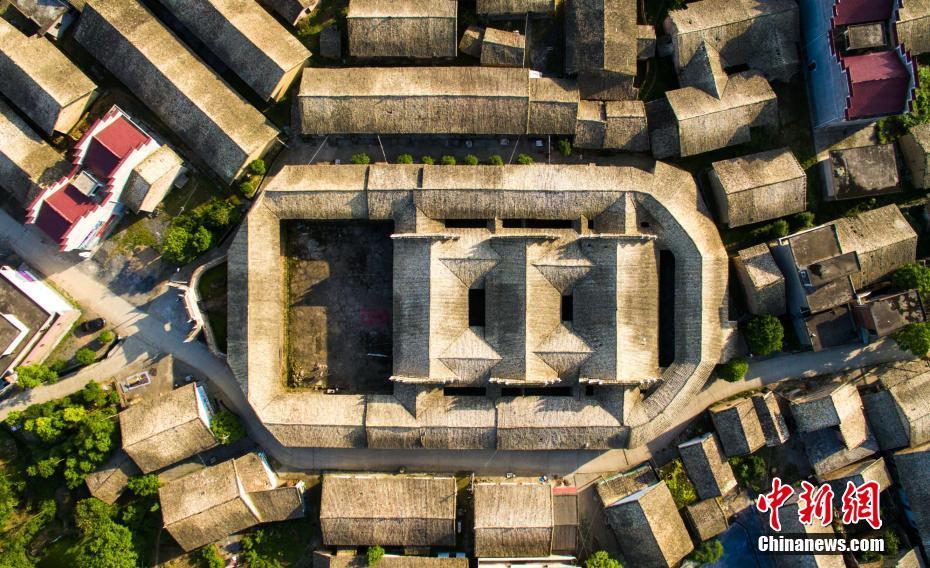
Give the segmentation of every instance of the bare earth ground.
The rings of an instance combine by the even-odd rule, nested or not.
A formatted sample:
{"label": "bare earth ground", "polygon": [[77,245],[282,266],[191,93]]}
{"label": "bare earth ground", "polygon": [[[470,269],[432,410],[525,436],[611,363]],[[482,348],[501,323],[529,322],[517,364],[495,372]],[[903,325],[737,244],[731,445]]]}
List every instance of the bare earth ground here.
{"label": "bare earth ground", "polygon": [[321,389],[332,388],[347,393],[389,393],[391,389],[388,379],[391,372],[392,248],[390,235],[394,226],[389,222],[294,222],[283,225],[287,258],[289,307],[287,320],[288,384],[293,387]]}

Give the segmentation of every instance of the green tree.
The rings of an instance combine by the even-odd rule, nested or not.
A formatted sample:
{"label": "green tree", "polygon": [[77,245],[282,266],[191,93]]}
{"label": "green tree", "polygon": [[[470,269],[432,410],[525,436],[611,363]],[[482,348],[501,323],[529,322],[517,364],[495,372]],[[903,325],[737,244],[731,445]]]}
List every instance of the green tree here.
{"label": "green tree", "polygon": [[563,156],[567,157],[572,155],[572,145],[570,141],[566,139],[560,139],[558,142],[558,147],[559,151]]}
{"label": "green tree", "polygon": [[113,332],[109,330],[102,330],[98,336],[98,340],[101,344],[105,345],[114,342],[115,336]]}
{"label": "green tree", "polygon": [[753,317],[747,324],[744,331],[744,335],[751,352],[756,355],[763,356],[780,351],[782,347],[784,336],[784,330],[780,321],[774,316],[767,314]]}
{"label": "green tree", "polygon": [[147,497],[157,495],[160,487],[160,482],[158,476],[154,474],[148,474],[130,478],[127,483],[127,487],[138,497]]}
{"label": "green tree", "polygon": [[266,171],[266,167],[265,162],[261,159],[256,159],[249,164],[248,169],[250,174],[257,176],[261,176],[265,175]]}
{"label": "green tree", "polygon": [[351,156],[350,160],[352,164],[361,165],[366,165],[371,163],[371,157],[366,153],[356,153]]}
{"label": "green tree", "polygon": [[58,378],[58,374],[44,364],[39,363],[35,364],[16,367],[17,383],[24,388],[35,388],[41,384],[55,382]]}
{"label": "green tree", "polygon": [[700,565],[712,564],[718,561],[723,555],[724,550],[721,542],[717,538],[704,542],[689,556],[692,560]]}
{"label": "green tree", "polygon": [[213,416],[211,423],[211,430],[215,437],[223,444],[231,444],[245,436],[246,432],[244,426],[237,416],[228,410],[222,410]]}
{"label": "green tree", "polygon": [[225,568],[225,562],[215,544],[211,544],[201,549],[200,554],[201,566],[204,568]]}
{"label": "green tree", "polygon": [[662,477],[665,481],[676,505],[679,508],[686,506],[697,501],[697,494],[693,485],[684,470],[683,465],[680,459],[676,459],[669,465],[664,468]]}
{"label": "green tree", "polygon": [[397,156],[396,163],[399,164],[413,164],[414,162],[413,155],[404,153],[406,154],[401,154]]}
{"label": "green tree", "polygon": [[755,455],[732,457],[728,461],[732,468],[735,477],[741,486],[747,487],[757,492],[762,490],[767,479],[768,469],[766,462],[761,456]]}
{"label": "green tree", "polygon": [[15,483],[5,469],[0,469],[0,527],[4,526],[11,513],[19,506],[19,498],[21,491],[19,484]]}
{"label": "green tree", "polygon": [[227,200],[215,200],[209,204],[204,213],[203,218],[204,225],[213,230],[219,230],[223,229],[231,224],[233,220],[233,214],[235,210],[235,205]]}
{"label": "green tree", "polygon": [[917,289],[923,299],[927,299],[930,295],[930,269],[922,264],[910,263],[902,266],[895,270],[892,275],[892,282],[899,290],[903,290]]}
{"label": "green tree", "polygon": [[893,334],[893,338],[902,349],[909,351],[914,355],[918,357],[926,357],[930,349],[930,323],[913,323],[906,326]]}
{"label": "green tree", "polygon": [[719,378],[729,382],[736,382],[742,380],[745,376],[748,370],[748,361],[743,357],[735,357],[726,363],[718,366],[717,369],[717,374]]}
{"label": "green tree", "polygon": [[90,381],[78,394],[82,402],[87,406],[94,408],[98,408],[110,405],[115,405],[118,401],[118,394],[112,390],[108,391],[103,389],[101,385],[95,381]]}
{"label": "green tree", "polygon": [[617,560],[613,558],[605,551],[601,550],[596,552],[588,557],[585,562],[585,568],[623,568],[621,563]]}
{"label": "green tree", "polygon": [[80,365],[85,366],[92,364],[96,361],[96,353],[91,349],[85,347],[78,350],[75,354],[75,359]]}
{"label": "green tree", "polygon": [[190,243],[193,250],[199,255],[209,249],[212,244],[213,236],[211,232],[204,226],[200,226],[192,236]]}
{"label": "green tree", "polygon": [[114,508],[95,498],[90,498],[78,502],[75,511],[75,522],[82,535],[81,539],[71,550],[76,565],[85,568],[135,568],[138,557],[132,541],[132,534],[128,528],[113,521]]}
{"label": "green tree", "polygon": [[534,164],[535,160],[530,155],[521,153],[517,157],[517,163],[521,165],[529,165]]}
{"label": "green tree", "polygon": [[420,162],[425,165],[434,165],[435,161],[432,157],[428,155],[425,155],[421,157]]}
{"label": "green tree", "polygon": [[247,180],[239,183],[239,190],[246,198],[250,199],[256,194],[257,187],[251,180]]}
{"label": "green tree", "polygon": [[805,230],[814,226],[815,218],[815,214],[810,211],[804,211],[794,215],[794,225],[796,231]]}
{"label": "green tree", "polygon": [[469,165],[471,166],[478,165],[479,163],[479,159],[474,155],[470,154],[465,157],[463,161],[465,165]]}
{"label": "green tree", "polygon": [[191,234],[186,228],[179,226],[171,226],[166,232],[161,245],[161,252],[167,261],[177,264],[183,264],[189,261],[189,246],[191,238]]}
{"label": "green tree", "polygon": [[381,560],[384,555],[384,549],[378,545],[369,546],[366,553],[367,561],[368,566],[374,566]]}
{"label": "green tree", "polygon": [[501,156],[496,154],[492,155],[488,158],[488,164],[495,166],[503,166],[504,162]]}

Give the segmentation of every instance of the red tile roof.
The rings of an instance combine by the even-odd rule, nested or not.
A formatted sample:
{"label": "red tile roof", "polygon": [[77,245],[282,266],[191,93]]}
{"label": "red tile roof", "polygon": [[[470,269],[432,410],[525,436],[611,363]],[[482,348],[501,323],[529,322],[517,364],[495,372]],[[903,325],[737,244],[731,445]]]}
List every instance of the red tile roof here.
{"label": "red tile roof", "polygon": [[850,87],[850,96],[847,107],[848,119],[855,119],[883,115],[900,113],[905,109],[909,90],[910,76],[904,63],[895,51],[884,51],[861,55],[844,57],[843,62],[848,71]]}
{"label": "red tile roof", "polygon": [[834,17],[834,24],[839,26],[870,22],[885,21],[891,18],[894,6],[894,0],[837,0],[833,7]]}
{"label": "red tile roof", "polygon": [[69,184],[64,188],[54,193],[46,199],[41,208],[36,224],[50,237],[60,242],[74,223],[98,205],[95,200],[85,195]]}
{"label": "red tile roof", "polygon": [[120,116],[112,123],[95,135],[90,141],[84,163],[85,168],[90,170],[98,179],[105,180],[111,177],[116,168],[132,151],[148,142],[150,138],[124,117]]}

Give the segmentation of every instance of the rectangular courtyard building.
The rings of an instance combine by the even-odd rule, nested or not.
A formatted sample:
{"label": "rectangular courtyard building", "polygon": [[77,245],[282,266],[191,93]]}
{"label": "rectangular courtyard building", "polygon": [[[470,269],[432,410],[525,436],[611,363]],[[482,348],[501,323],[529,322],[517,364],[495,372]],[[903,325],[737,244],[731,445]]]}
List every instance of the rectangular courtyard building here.
{"label": "rectangular courtyard building", "polygon": [[474,483],[475,541],[475,557],[482,558],[542,557],[549,556],[553,533],[553,509],[552,490],[548,484],[538,483],[516,483],[512,482],[492,483]]}
{"label": "rectangular courtyard building", "polygon": [[633,566],[645,566],[668,567],[676,566],[683,558],[693,550],[691,539],[676,507],[666,483],[663,481],[640,490],[605,507],[605,512],[610,526],[617,536],[626,560]]}
{"label": "rectangular courtyard building", "polygon": [[349,52],[350,56],[362,59],[377,58],[400,58],[423,59],[454,58],[457,53],[457,17],[458,3],[454,0],[350,0],[347,17]]}
{"label": "rectangular courtyard building", "polygon": [[215,55],[256,93],[265,100],[278,101],[282,99],[309,58],[310,53],[297,38],[280,25],[273,17],[253,0],[161,0],[162,4]]}
{"label": "rectangular courtyard building", "polygon": [[709,177],[721,221],[731,228],[766,221],[804,211],[807,205],[807,185],[806,174],[789,148],[781,148],[721,161],[713,162]]}
{"label": "rectangular courtyard building", "polygon": [[327,546],[346,547],[374,546],[433,547],[454,547],[456,542],[456,483],[453,477],[436,476],[432,477],[408,475],[396,476],[372,474],[358,475],[328,474],[323,477],[320,519],[324,542]]}
{"label": "rectangular courtyard building", "polygon": [[460,135],[480,135],[573,134],[579,101],[578,91],[573,84],[557,79],[531,77],[529,69],[473,67],[405,67],[383,68],[360,67],[356,68],[314,68],[305,70],[298,96],[301,130],[303,135],[352,134],[387,135],[428,135],[437,134]]}
{"label": "rectangular courtyard building", "polygon": [[153,400],[131,406],[119,414],[120,428],[123,448],[145,474],[159,470],[213,447],[218,444],[210,428],[212,411],[203,388],[193,383],[179,388]]}
{"label": "rectangular courtyard building", "polygon": [[23,34],[7,21],[0,19],[0,85],[0,91],[47,135],[69,132],[81,118],[96,92],[96,84],[89,78],[45,37],[29,37]]}
{"label": "rectangular courtyard building", "polygon": [[743,288],[749,312],[755,315],[769,314],[778,316],[786,313],[786,294],[785,279],[774,258],[767,244],[763,243],[738,252],[733,261],[737,276]]}
{"label": "rectangular courtyard building", "polygon": [[58,181],[70,168],[68,161],[38,135],[26,121],[11,107],[4,101],[0,99],[0,187],[23,206],[32,202],[42,189]]}
{"label": "rectangular courtyard building", "polygon": [[276,141],[279,132],[269,121],[237,94],[137,0],[88,0],[74,38],[163,121],[216,174],[227,183],[232,183],[252,161],[262,156]]}

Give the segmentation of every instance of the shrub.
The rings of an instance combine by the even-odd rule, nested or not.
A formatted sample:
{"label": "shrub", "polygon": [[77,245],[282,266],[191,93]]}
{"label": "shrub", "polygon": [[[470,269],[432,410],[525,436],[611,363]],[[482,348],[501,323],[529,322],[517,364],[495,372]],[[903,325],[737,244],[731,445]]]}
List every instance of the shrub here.
{"label": "shrub", "polygon": [[396,159],[396,164],[413,164],[414,162],[412,155],[408,154],[400,154]]}
{"label": "shrub", "polygon": [[230,225],[234,219],[235,205],[229,201],[223,200],[214,200],[208,204],[203,212],[203,221],[204,225],[211,229],[218,230],[223,229]]}
{"label": "shrub", "polygon": [[926,357],[930,349],[930,323],[913,323],[906,326],[893,334],[893,338],[902,349],[909,351],[914,355],[918,357]]}
{"label": "shrub", "polygon": [[465,165],[473,166],[479,164],[479,159],[474,155],[470,154],[465,157],[463,161]]}
{"label": "shrub", "polygon": [[16,368],[17,380],[18,384],[24,388],[35,388],[41,384],[55,382],[58,378],[58,373],[43,364],[39,363],[37,364],[27,365],[21,366]]}
{"label": "shrub", "polygon": [[501,156],[496,154],[488,157],[488,164],[495,166],[503,166],[504,162]]}
{"label": "shrub", "polygon": [[366,553],[368,566],[374,566],[381,560],[384,555],[384,550],[380,545],[369,546]]}
{"label": "shrub", "polygon": [[719,378],[729,382],[735,382],[744,379],[748,369],[748,361],[742,357],[735,357],[726,363],[718,366],[717,369],[717,374]]}
{"label": "shrub", "polygon": [[103,330],[98,336],[98,340],[101,344],[105,345],[110,343],[114,341],[115,337],[113,332],[109,330]]}
{"label": "shrub", "polygon": [[712,540],[703,542],[689,557],[699,565],[712,564],[718,561],[723,555],[724,550],[721,542],[716,538]]}
{"label": "shrub", "polygon": [[127,485],[128,489],[133,492],[136,496],[143,497],[153,496],[157,494],[160,487],[160,482],[158,476],[154,474],[148,474],[133,477],[128,480]]}
{"label": "shrub", "polygon": [[425,165],[434,165],[435,161],[431,156],[425,155],[421,157],[420,162]]}
{"label": "shrub", "polygon": [[92,364],[96,361],[96,353],[92,350],[86,347],[78,350],[75,354],[75,359],[80,365],[85,366]]}
{"label": "shrub", "polygon": [[766,462],[762,457],[755,455],[732,457],[728,461],[733,470],[735,477],[741,486],[747,487],[757,492],[762,490],[767,479],[768,469]]}
{"label": "shrub", "polygon": [[536,161],[530,155],[524,154],[518,154],[516,162],[521,165],[531,165]]}
{"label": "shrub", "polygon": [[892,559],[897,559],[900,545],[900,538],[894,529],[889,529],[883,537],[885,545],[885,555]]}
{"label": "shrub", "polygon": [[236,415],[227,410],[222,410],[214,415],[211,422],[211,430],[214,436],[223,444],[230,444],[235,442],[244,437],[246,432],[242,423]]}
{"label": "shrub", "polygon": [[922,298],[927,298],[930,293],[930,269],[923,265],[914,263],[902,265],[892,273],[892,282],[897,289],[904,290],[917,289]]}
{"label": "shrub", "polygon": [[239,183],[239,189],[240,193],[247,198],[251,199],[255,195],[257,188],[255,184],[251,181],[247,180]]}
{"label": "shrub", "polygon": [[780,321],[774,316],[766,314],[752,318],[748,323],[744,331],[744,335],[751,352],[756,355],[763,356],[780,351],[782,347],[784,336],[784,329]]}
{"label": "shrub", "polygon": [[453,166],[457,164],[456,157],[449,155],[445,155],[440,158],[440,164],[446,166]]}
{"label": "shrub", "polygon": [[202,568],[225,568],[225,562],[215,544],[211,544],[201,549],[200,554],[199,554]]}
{"label": "shrub", "polygon": [[266,165],[262,159],[257,159],[249,164],[248,169],[249,173],[255,176],[261,176],[265,175],[266,171]]}
{"label": "shrub", "polygon": [[814,227],[815,215],[812,211],[804,211],[795,215],[794,218],[795,230],[798,231],[808,229]]}
{"label": "shrub", "polygon": [[621,563],[612,557],[605,551],[601,550],[596,552],[587,558],[585,562],[585,568],[623,568]]}
{"label": "shrub", "polygon": [[184,264],[190,260],[189,256],[188,247],[191,237],[190,232],[185,228],[178,226],[173,226],[167,230],[161,245],[161,251],[166,260],[173,263],[180,264]]}
{"label": "shrub", "polygon": [[48,364],[48,368],[55,372],[58,376],[66,369],[68,365],[67,361],[60,359],[55,359]]}
{"label": "shrub", "polygon": [[677,459],[667,466],[662,477],[665,481],[677,507],[681,508],[697,501],[697,494],[693,485],[684,470],[681,460]]}
{"label": "shrub", "polygon": [[350,160],[352,164],[361,165],[366,165],[371,163],[371,157],[366,153],[356,153],[351,156]]}
{"label": "shrub", "polygon": [[558,147],[559,151],[563,156],[567,157],[572,155],[572,145],[570,141],[566,139],[560,139],[558,142]]}
{"label": "shrub", "polygon": [[209,249],[212,244],[213,239],[213,235],[206,227],[200,226],[191,237],[190,244],[193,250],[196,254],[200,254]]}
{"label": "shrub", "polygon": [[778,219],[771,224],[770,234],[771,238],[778,238],[783,237],[788,235],[790,231],[789,225],[787,221],[783,219]]}

